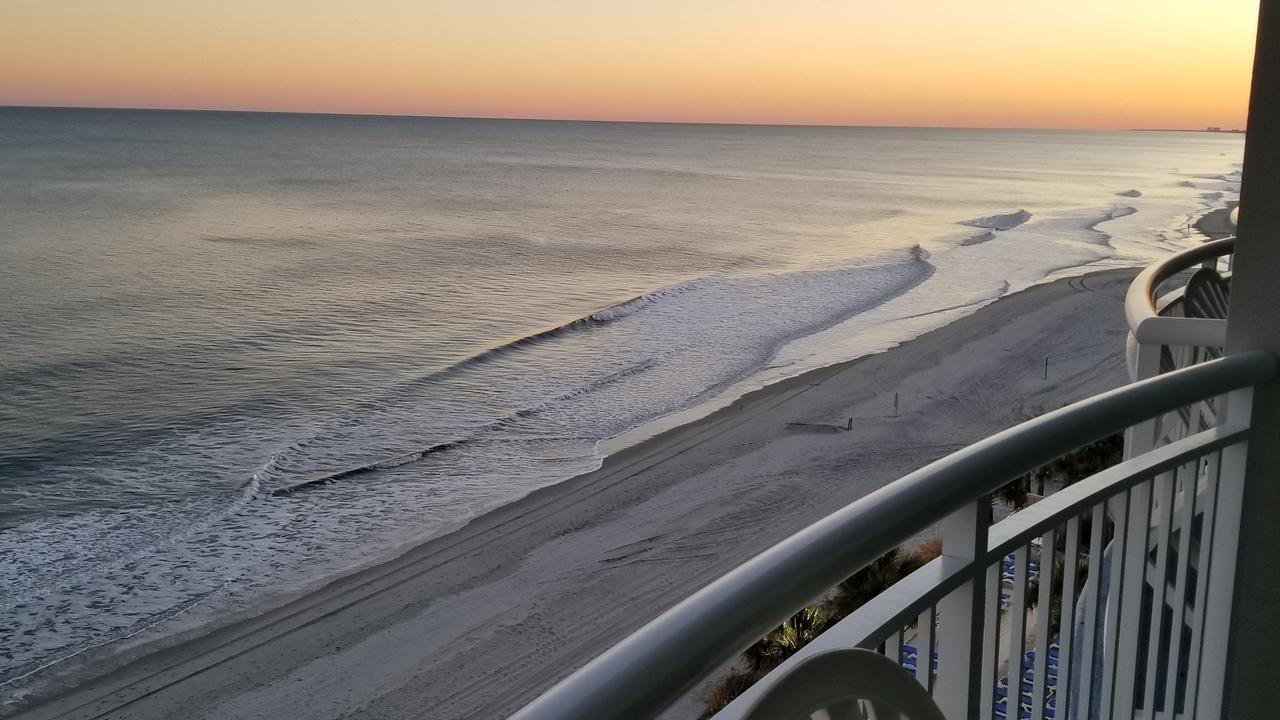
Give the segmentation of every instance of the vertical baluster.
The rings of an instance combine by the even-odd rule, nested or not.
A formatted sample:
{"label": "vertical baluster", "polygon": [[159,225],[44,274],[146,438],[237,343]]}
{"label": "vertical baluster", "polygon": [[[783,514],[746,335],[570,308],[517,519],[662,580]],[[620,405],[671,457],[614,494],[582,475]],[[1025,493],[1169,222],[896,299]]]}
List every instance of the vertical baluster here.
{"label": "vertical baluster", "polygon": [[[1155,478],[1156,491],[1154,500],[1156,563],[1150,575],[1153,590],[1145,669],[1145,690],[1143,696],[1143,707],[1147,717],[1153,717],[1156,710],[1156,689],[1160,666],[1159,651],[1163,637],[1162,630],[1166,607],[1167,571],[1170,558],[1169,547],[1173,516],[1175,473],[1171,471]],[[1185,466],[1178,469],[1178,475],[1187,476]],[[1166,683],[1173,681],[1166,677]]]}
{"label": "vertical baluster", "polygon": [[[1241,514],[1243,510],[1247,443],[1243,442],[1222,449],[1219,463],[1214,528],[1210,541],[1208,566],[1204,573],[1207,594],[1204,604],[1200,672],[1197,678],[1197,703],[1193,710],[1198,717],[1218,716],[1222,713],[1228,638],[1231,634],[1231,610],[1236,580],[1235,574],[1239,541]],[[1240,422],[1237,416],[1237,398],[1242,391],[1232,392],[1229,408],[1231,422]],[[1248,395],[1244,395],[1244,410],[1248,408]],[[1265,602],[1257,598],[1250,598],[1255,602]],[[1261,438],[1264,443],[1271,438]]]}
{"label": "vertical baluster", "polygon": [[902,631],[899,629],[890,634],[884,643],[885,655],[901,666],[903,664],[902,649]]}
{"label": "vertical baluster", "polygon": [[1007,665],[1008,687],[1008,709],[1010,718],[1019,717],[1016,708],[1020,707],[1023,653],[1025,646],[1026,622],[1026,602],[1028,578],[1029,551],[1026,546],[1016,549],[1014,555],[1014,570],[1013,585],[1010,590],[1010,601],[1007,618],[1010,626]]}
{"label": "vertical baluster", "polygon": [[1082,637],[1080,673],[1080,690],[1076,701],[1080,707],[1077,716],[1088,717],[1092,710],[1092,697],[1097,691],[1093,683],[1094,667],[1097,663],[1097,649],[1098,621],[1102,597],[1103,561],[1103,531],[1106,518],[1105,503],[1100,503],[1093,508],[1091,523],[1087,585],[1088,597],[1086,598]]}
{"label": "vertical baluster", "polygon": [[1109,566],[1107,590],[1104,597],[1100,590],[1099,601],[1106,600],[1105,610],[1102,614],[1103,620],[1102,655],[1102,675],[1099,690],[1099,719],[1108,720],[1112,717],[1121,603],[1124,578],[1125,549],[1128,538],[1128,526],[1131,492],[1127,491],[1121,495],[1109,501],[1114,530],[1109,557]]}
{"label": "vertical baluster", "polygon": [[1000,628],[1000,620],[1001,564],[998,558],[996,563],[987,567],[985,581],[987,590],[984,606],[981,689],[979,712],[979,718],[992,718],[994,714],[994,698],[998,671],[999,657],[998,640]]}
{"label": "vertical baluster", "polygon": [[1055,696],[1055,718],[1070,718],[1071,665],[1074,646],[1074,615],[1078,574],[1080,530],[1080,516],[1074,516],[1067,521],[1063,564],[1064,569],[1060,612],[1058,674]]}
{"label": "vertical baluster", "polygon": [[1184,647],[1182,628],[1187,621],[1188,605],[1186,596],[1191,549],[1191,539],[1201,460],[1197,459],[1195,463],[1184,467],[1181,476],[1181,493],[1176,492],[1172,504],[1180,497],[1182,503],[1176,512],[1177,520],[1173,524],[1178,530],[1175,580],[1169,604],[1172,618],[1168,657],[1166,663],[1166,683],[1163,706],[1166,714],[1171,717],[1177,713],[1176,694],[1178,687],[1182,685],[1178,680],[1180,660]]}
{"label": "vertical baluster", "polygon": [[936,618],[936,606],[930,606],[919,614],[917,621],[917,679],[927,692],[932,690],[932,658],[934,646],[933,641]]}
{"label": "vertical baluster", "polygon": [[1139,669],[1139,646],[1142,604],[1149,566],[1148,559],[1151,507],[1155,478],[1149,478],[1130,490],[1129,515],[1123,547],[1122,585],[1118,594],[1112,591],[1119,604],[1119,611],[1114,658],[1113,693],[1114,718],[1131,718],[1134,713],[1136,676]]}
{"label": "vertical baluster", "polygon": [[1195,589],[1192,610],[1190,643],[1188,647],[1189,658],[1184,707],[1184,712],[1192,717],[1197,706],[1203,630],[1209,581],[1208,577],[1221,464],[1221,451],[1213,455],[1206,471],[1206,484],[1197,503],[1201,510],[1201,521],[1198,551],[1195,555]]}
{"label": "vertical baluster", "polygon": [[1035,656],[1033,664],[1032,710],[1031,720],[1043,720],[1048,668],[1052,606],[1052,599],[1055,552],[1055,530],[1049,529],[1042,538],[1039,563],[1040,567],[1038,577],[1039,590],[1037,599],[1036,620]]}

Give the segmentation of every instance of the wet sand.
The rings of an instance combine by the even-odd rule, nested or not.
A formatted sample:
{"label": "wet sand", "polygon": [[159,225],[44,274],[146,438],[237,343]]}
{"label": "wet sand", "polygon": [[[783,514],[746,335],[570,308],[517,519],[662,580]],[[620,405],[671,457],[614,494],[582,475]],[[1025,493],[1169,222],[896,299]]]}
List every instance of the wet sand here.
{"label": "wet sand", "polygon": [[[884,353],[825,368],[764,388],[701,420],[672,430],[609,457],[600,470],[541,490],[382,565],[357,573],[287,605],[163,649],[143,648],[106,666],[81,670],[79,687],[20,717],[111,718],[501,718],[699,587],[807,524],[910,471],[988,434],[1045,411],[1126,382],[1122,297],[1134,270],[1114,270],[1045,284],[1001,299],[976,313]],[[695,716],[697,699],[680,704],[672,715]]]}
{"label": "wet sand", "polygon": [[1195,228],[1210,240],[1215,240],[1235,235],[1235,227],[1230,218],[1231,211],[1237,203],[1231,202],[1228,207],[1215,209],[1202,216],[1195,224]]}

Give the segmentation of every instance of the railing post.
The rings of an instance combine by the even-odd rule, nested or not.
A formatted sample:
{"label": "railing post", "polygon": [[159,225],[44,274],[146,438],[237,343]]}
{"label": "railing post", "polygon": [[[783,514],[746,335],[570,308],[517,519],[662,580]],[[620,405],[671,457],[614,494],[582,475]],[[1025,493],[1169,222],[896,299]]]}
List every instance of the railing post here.
{"label": "railing post", "polygon": [[[1149,450],[1154,446],[1157,419],[1151,419],[1129,428],[1125,433],[1124,458],[1129,459]],[[1159,365],[1162,345],[1138,341],[1137,342],[1134,366],[1135,381],[1140,381],[1156,376],[1159,372]]]}
{"label": "railing post", "polygon": [[[1211,538],[1201,537],[1201,543],[1210,543],[1208,552],[1201,555],[1208,558],[1208,567],[1198,568],[1199,577],[1205,578],[1207,592],[1202,610],[1203,620],[1199,677],[1189,679],[1197,684],[1195,717],[1218,717],[1223,704],[1228,653],[1228,639],[1233,633],[1231,612],[1240,544],[1240,535],[1248,455],[1248,443],[1240,443],[1223,449],[1219,464],[1213,522],[1203,527],[1212,527]],[[1252,404],[1252,389],[1244,389],[1228,394],[1225,423],[1237,425],[1248,423]],[[1273,597],[1255,599],[1271,607]]]}
{"label": "railing post", "polygon": [[[949,720],[975,720],[979,715],[983,654],[986,564],[982,562],[986,557],[991,511],[990,499],[985,497],[949,515],[942,523],[943,555],[945,561],[968,564],[971,569],[966,582],[938,603],[940,622],[937,638],[939,661],[938,677],[934,689],[934,700]],[[927,669],[931,660],[923,655],[918,661],[918,667]]]}

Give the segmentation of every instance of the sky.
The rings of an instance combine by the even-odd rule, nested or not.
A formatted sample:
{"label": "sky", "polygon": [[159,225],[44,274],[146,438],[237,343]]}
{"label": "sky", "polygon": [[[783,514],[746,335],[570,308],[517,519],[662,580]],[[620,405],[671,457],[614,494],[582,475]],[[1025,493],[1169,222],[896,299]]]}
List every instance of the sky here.
{"label": "sky", "polygon": [[1244,127],[1258,0],[252,0],[0,0],[0,105],[178,108],[458,116],[704,122],[996,127],[1130,128]]}

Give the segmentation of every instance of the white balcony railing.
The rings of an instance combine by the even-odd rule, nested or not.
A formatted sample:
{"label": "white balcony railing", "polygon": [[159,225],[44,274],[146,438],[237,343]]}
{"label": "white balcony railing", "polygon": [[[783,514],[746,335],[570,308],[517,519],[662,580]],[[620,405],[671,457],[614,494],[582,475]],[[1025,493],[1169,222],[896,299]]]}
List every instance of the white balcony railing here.
{"label": "white balcony railing", "polygon": [[[779,706],[794,716],[860,717],[846,706],[820,708],[791,692],[793,678],[804,677],[811,688],[842,680],[820,661],[855,648],[876,649],[910,671],[948,718],[1216,717],[1221,698],[1252,388],[1274,376],[1277,364],[1269,353],[1254,351],[1200,363],[1087,399],[997,434],[927,466],[852,503],[739,567],[673,608],[556,686],[515,716],[520,720],[650,719],[781,621],[881,555],[940,523],[943,554],[845,618],[757,683],[716,717],[727,718],[777,717]],[[1082,445],[1214,397],[1225,411],[1218,426],[1148,450],[1046,498],[992,526],[988,495],[1009,481]]]}
{"label": "white balcony railing", "polygon": [[[1141,380],[1221,356],[1227,334],[1226,305],[1230,295],[1219,300],[1218,313],[1204,313],[1187,303],[1187,286],[1180,286],[1164,294],[1159,293],[1162,283],[1196,269],[1222,283],[1229,282],[1230,270],[1217,274],[1221,264],[1230,267],[1235,247],[1235,237],[1208,242],[1171,256],[1141,272],[1131,284],[1125,299],[1125,312],[1130,331],[1126,343],[1126,357],[1131,379]],[[1131,457],[1148,449],[1189,435],[1216,425],[1218,409],[1213,398],[1156,418],[1131,431],[1126,439],[1126,457]]]}
{"label": "white balcony railing", "polygon": [[[1218,239],[1173,255],[1143,270],[1131,284],[1125,299],[1125,312],[1131,335],[1139,348],[1157,348],[1163,346],[1210,347],[1220,348],[1226,343],[1226,318],[1171,317],[1171,310],[1182,301],[1183,289],[1179,288],[1163,295],[1158,294],[1161,284],[1179,274],[1197,267],[1216,268],[1223,257],[1229,259],[1235,248],[1235,238]],[[1131,370],[1138,369],[1136,380],[1157,375],[1159,357],[1149,355],[1144,364],[1130,365]]]}

